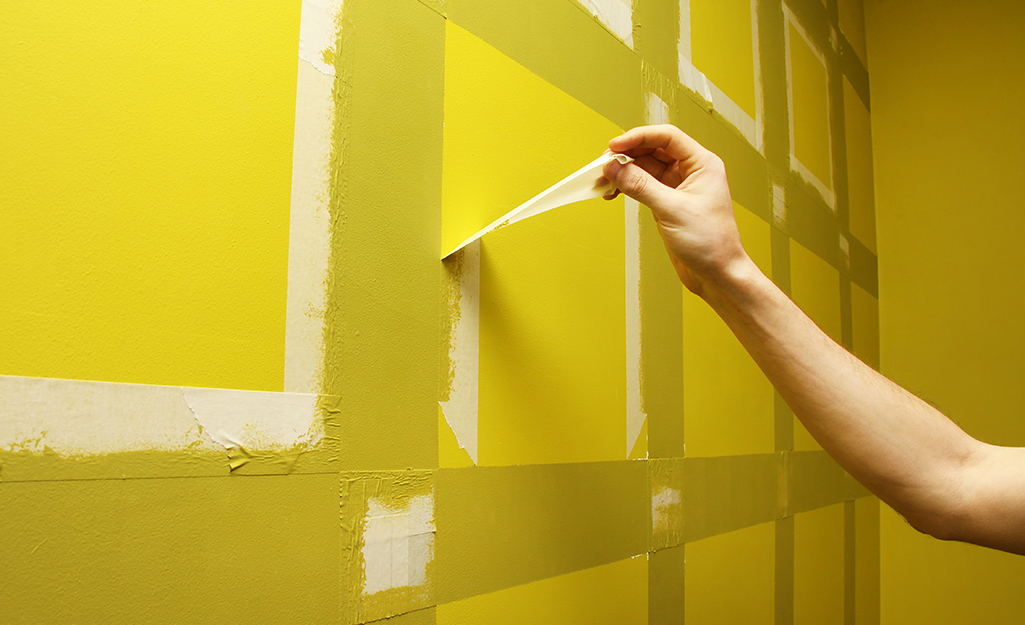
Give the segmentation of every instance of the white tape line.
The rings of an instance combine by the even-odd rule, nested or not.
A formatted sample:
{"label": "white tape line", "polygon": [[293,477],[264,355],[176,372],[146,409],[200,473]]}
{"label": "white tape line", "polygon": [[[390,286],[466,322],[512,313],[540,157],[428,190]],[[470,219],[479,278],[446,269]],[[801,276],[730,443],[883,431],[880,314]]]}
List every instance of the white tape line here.
{"label": "white tape line", "polygon": [[651,500],[652,524],[653,533],[665,532],[672,528],[675,522],[675,518],[679,517],[679,513],[678,506],[682,503],[681,492],[678,490],[667,486],[652,495]]}
{"label": "white tape line", "polygon": [[690,66],[692,57],[690,7],[689,0],[680,0],[679,15],[680,29],[678,47],[678,53],[680,58],[684,60]]}
{"label": "white tape line", "polygon": [[669,108],[667,103],[654,93],[648,92],[646,99],[646,123],[650,125],[669,124],[670,120]]}
{"label": "white tape line", "polygon": [[785,197],[785,187],[779,184],[773,182],[773,216],[775,223],[779,226],[784,226],[786,222],[787,212]]}
{"label": "white tape line", "polygon": [[433,515],[433,497],[427,495],[413,496],[406,505],[398,507],[374,497],[368,501],[368,511],[364,522],[362,551],[364,562],[365,580],[363,594],[368,595],[385,590],[408,586],[419,586],[426,582],[427,566],[433,558],[433,546],[435,531]]}
{"label": "white tape line", "polygon": [[626,285],[626,357],[627,383],[626,388],[627,424],[626,457],[629,458],[637,444],[647,416],[643,409],[641,355],[640,251],[640,229],[641,209],[638,201],[626,197],[625,206],[626,256],[625,261]]}
{"label": "white tape line", "polygon": [[754,119],[692,64],[690,11],[689,0],[681,0],[680,11],[680,38],[678,48],[678,67],[680,83],[697,95],[710,107],[742,134],[755,149],[762,153],[764,149],[763,132],[763,115],[764,107],[759,47],[757,9],[757,0],[751,0],[753,58],[755,79],[755,102],[756,114]]}
{"label": "white tape line", "polygon": [[801,24],[791,10],[784,3],[783,10],[785,19],[784,26],[784,37],[786,60],[786,68],[790,145],[790,155],[791,169],[800,175],[803,179],[814,187],[831,210],[836,211],[836,198],[833,190],[832,169],[832,136],[827,127],[827,137],[829,141],[830,169],[830,180],[822,181],[805,166],[795,155],[795,125],[794,114],[793,81],[791,62],[792,45],[789,26],[792,24],[796,30],[822,65],[827,78],[826,96],[827,100],[827,116],[831,108],[828,84],[829,74],[825,58],[821,51],[816,47]]}
{"label": "white tape line", "polygon": [[337,26],[342,4],[342,0],[302,0],[301,12],[299,50],[299,58],[308,63],[320,73],[333,77],[335,73],[333,59],[337,53],[335,49],[338,32]]}
{"label": "white tape line", "polygon": [[254,450],[287,450],[299,445],[316,445],[324,439],[324,423],[319,417],[317,395],[117,383],[8,376],[0,376],[0,449],[38,453],[49,450],[62,456],[96,455],[134,451],[214,451],[239,446]]}
{"label": "white tape line", "polygon": [[524,203],[500,217],[461,243],[442,257],[445,258],[487,234],[493,231],[540,214],[563,205],[600,197],[613,190],[614,186],[605,179],[602,171],[604,166],[614,160],[626,165],[634,160],[626,155],[606,152],[599,157]]}
{"label": "white tape line", "polygon": [[284,391],[314,393],[319,391],[324,358],[324,313],[326,304],[328,265],[330,252],[329,171],[334,113],[332,93],[334,85],[334,65],[324,60],[326,51],[333,57],[337,31],[337,20],[341,5],[339,0],[304,0],[302,7],[294,140],[289,243],[288,287],[286,309],[285,366]]}
{"label": "white tape line", "polygon": [[631,4],[622,0],[577,0],[583,7],[604,25],[618,38],[625,43],[628,47],[633,48],[633,31],[632,8]]}
{"label": "white tape line", "polygon": [[479,310],[480,270],[480,240],[464,247],[458,287],[459,291],[458,310],[453,321],[449,358],[453,369],[452,387],[449,394],[449,399],[440,403],[445,419],[456,437],[459,447],[465,450],[475,465],[478,464],[478,400],[479,378]]}

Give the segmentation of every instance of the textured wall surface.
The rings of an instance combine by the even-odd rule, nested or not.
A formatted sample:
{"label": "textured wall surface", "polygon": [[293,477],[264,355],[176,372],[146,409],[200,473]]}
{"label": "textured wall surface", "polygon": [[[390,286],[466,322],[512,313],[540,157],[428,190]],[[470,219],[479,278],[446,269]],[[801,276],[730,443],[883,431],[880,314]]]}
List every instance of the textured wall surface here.
{"label": "textured wall surface", "polygon": [[[1025,8],[1020,3],[890,2],[868,2],[868,30],[873,72],[872,95],[879,217],[882,360],[884,373],[931,402],[972,435],[994,445],[1025,446],[1025,422],[1021,419],[1024,336],[1018,313],[1025,302],[1025,286],[1020,277],[1025,258],[1019,238],[1025,223],[1020,207],[1025,188],[1020,171],[1025,128],[1018,104],[1025,95],[1025,87],[1013,69],[1025,64],[1025,47],[1020,34],[1025,22]],[[895,623],[979,622],[1018,623],[1025,608],[1019,589],[1025,581],[1025,558],[969,545],[940,542],[918,534],[885,507],[882,519],[883,620]]]}
{"label": "textured wall surface", "polygon": [[0,546],[2,622],[199,622],[437,623],[871,623],[879,621],[879,507],[813,441],[718,319],[679,284],[646,208],[621,199],[569,205],[501,230],[442,263],[442,250],[597,156],[620,130],[647,123],[675,123],[726,160],[741,236],[755,261],[835,339],[878,367],[878,290],[865,34],[860,0],[359,0],[262,3],[189,2],[169,8],[112,0],[51,11],[19,0],[0,24],[0,207]]}

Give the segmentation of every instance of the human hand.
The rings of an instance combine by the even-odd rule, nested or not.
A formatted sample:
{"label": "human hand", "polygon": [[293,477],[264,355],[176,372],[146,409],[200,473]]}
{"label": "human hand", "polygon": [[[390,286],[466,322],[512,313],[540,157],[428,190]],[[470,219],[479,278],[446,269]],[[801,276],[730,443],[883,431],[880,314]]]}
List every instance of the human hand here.
{"label": "human hand", "polygon": [[[634,157],[634,162],[624,165],[615,160],[605,166],[604,174],[621,192],[650,207],[671,260],[683,284],[700,297],[707,283],[717,283],[726,278],[735,267],[750,261],[742,247],[736,224],[724,165],[721,159],[673,125],[637,127],[611,140],[609,144],[610,151]],[[613,199],[620,191],[616,191],[605,199]]]}

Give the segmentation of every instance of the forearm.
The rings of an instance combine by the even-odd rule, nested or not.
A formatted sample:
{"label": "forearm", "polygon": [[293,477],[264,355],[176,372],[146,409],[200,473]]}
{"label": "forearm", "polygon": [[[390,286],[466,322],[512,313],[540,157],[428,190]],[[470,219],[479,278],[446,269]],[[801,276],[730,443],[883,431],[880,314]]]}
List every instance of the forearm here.
{"label": "forearm", "polygon": [[725,321],[810,433],[848,472],[923,531],[945,536],[966,505],[965,470],[981,446],[945,416],[865,365],[823,333],[802,311],[749,261],[735,263],[732,274],[715,283],[706,283],[702,296]]}

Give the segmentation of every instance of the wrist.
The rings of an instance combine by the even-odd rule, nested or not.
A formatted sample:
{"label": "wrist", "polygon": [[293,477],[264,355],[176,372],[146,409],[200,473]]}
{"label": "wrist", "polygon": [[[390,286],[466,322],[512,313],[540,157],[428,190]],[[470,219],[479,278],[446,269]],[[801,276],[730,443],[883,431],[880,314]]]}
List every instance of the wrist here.
{"label": "wrist", "polygon": [[727,265],[713,277],[705,280],[700,297],[716,311],[721,312],[725,309],[743,310],[748,307],[753,300],[757,298],[757,294],[769,280],[749,257],[745,254]]}

